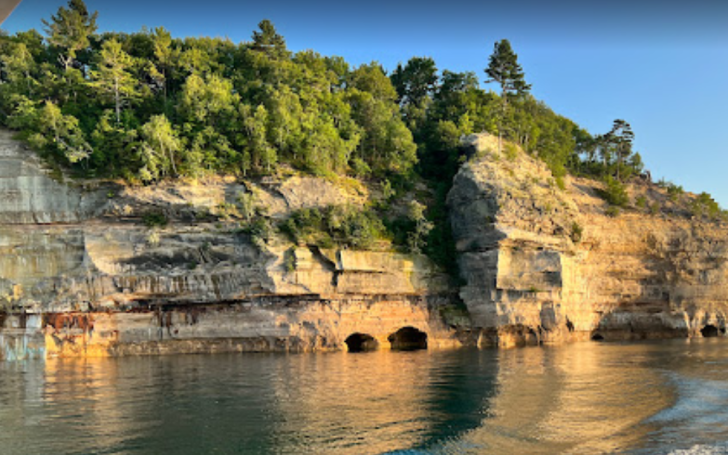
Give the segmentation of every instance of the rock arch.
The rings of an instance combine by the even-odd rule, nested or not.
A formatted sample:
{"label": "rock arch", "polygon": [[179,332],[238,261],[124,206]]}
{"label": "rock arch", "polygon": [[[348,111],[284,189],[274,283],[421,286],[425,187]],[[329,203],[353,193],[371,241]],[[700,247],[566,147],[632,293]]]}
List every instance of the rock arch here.
{"label": "rock arch", "polygon": [[399,329],[388,337],[392,350],[408,351],[415,350],[427,349],[427,341],[428,337],[426,333],[410,326]]}

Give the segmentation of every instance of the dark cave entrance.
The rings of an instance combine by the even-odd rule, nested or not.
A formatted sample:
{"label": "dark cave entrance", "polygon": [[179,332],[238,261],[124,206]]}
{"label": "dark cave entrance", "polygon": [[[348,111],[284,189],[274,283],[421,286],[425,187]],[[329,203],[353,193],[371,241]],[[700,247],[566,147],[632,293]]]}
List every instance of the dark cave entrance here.
{"label": "dark cave entrance", "polygon": [[705,326],[700,330],[701,335],[705,338],[714,337],[718,337],[720,333],[718,328],[713,325],[709,324]]}
{"label": "dark cave entrance", "polygon": [[378,342],[371,336],[367,334],[358,333],[354,333],[348,337],[345,341],[349,352],[365,352],[374,351],[378,349]]}
{"label": "dark cave entrance", "polygon": [[594,341],[604,341],[604,337],[600,334],[596,333],[597,334],[592,335],[591,340]]}
{"label": "dark cave entrance", "polygon": [[427,334],[413,327],[404,327],[389,336],[388,339],[391,345],[391,350],[408,351],[427,349]]}

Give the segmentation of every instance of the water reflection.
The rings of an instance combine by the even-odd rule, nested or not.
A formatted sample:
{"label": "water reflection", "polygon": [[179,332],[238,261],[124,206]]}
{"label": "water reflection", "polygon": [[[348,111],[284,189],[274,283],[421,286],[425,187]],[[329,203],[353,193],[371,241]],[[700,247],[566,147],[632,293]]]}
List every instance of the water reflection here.
{"label": "water reflection", "polygon": [[480,423],[483,398],[492,391],[497,359],[494,352],[484,356],[476,351],[462,353],[448,352],[420,352],[379,352],[375,353],[321,356],[299,356],[279,365],[275,386],[277,407],[281,417],[275,429],[277,436],[277,453],[302,453],[314,446],[320,454],[365,453],[380,453],[405,447],[426,446],[429,442],[441,439],[444,432],[474,427]]}
{"label": "water reflection", "polygon": [[585,342],[573,348],[533,348],[500,352],[498,393],[491,403],[490,415],[481,426],[465,435],[457,444],[472,448],[461,453],[482,453],[486,449],[494,453],[612,453],[621,451],[635,444],[650,430],[639,423],[670,404],[673,400],[671,389],[660,386],[665,382],[662,373],[649,367],[650,352],[646,345],[617,347]]}
{"label": "water reflection", "polygon": [[587,343],[557,348],[532,348],[503,351],[484,350],[346,353],[298,355],[233,355],[161,357],[38,362],[34,361],[0,364],[0,454],[155,454],[164,453],[187,454],[213,453],[230,454],[367,454],[414,450],[426,453],[591,453],[668,451],[678,443],[700,443],[712,438],[727,438],[728,391],[725,343],[703,344],[660,343],[627,345]]}

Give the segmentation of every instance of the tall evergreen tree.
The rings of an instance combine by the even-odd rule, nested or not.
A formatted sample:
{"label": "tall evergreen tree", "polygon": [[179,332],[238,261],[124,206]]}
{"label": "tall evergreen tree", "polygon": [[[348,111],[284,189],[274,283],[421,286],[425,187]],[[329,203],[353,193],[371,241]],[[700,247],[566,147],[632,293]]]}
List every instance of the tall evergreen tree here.
{"label": "tall evergreen tree", "polygon": [[79,52],[89,47],[89,37],[95,33],[97,29],[96,21],[98,13],[89,14],[86,6],[83,0],[69,0],[68,8],[60,7],[56,15],[51,16],[51,21],[41,20],[46,28],[48,42],[61,50],[59,61],[66,72],[71,68]]}
{"label": "tall evergreen tree", "polygon": [[275,27],[271,21],[267,19],[265,19],[258,24],[259,31],[253,31],[253,43],[252,48],[253,50],[263,52],[272,57],[282,57],[288,54],[284,38],[276,31]]}
{"label": "tall evergreen tree", "polygon": [[616,119],[614,123],[612,130],[610,133],[614,142],[617,162],[616,175],[617,180],[620,180],[624,173],[623,169],[633,155],[632,146],[634,138],[634,134],[630,124],[621,119]]}
{"label": "tall evergreen tree", "polygon": [[511,47],[510,43],[506,38],[495,43],[493,53],[490,57],[488,66],[485,71],[489,78],[487,82],[490,83],[494,82],[500,85],[501,89],[501,112],[499,118],[499,152],[502,147],[502,135],[503,123],[508,105],[508,97],[514,95],[521,95],[529,91],[531,86],[525,82],[525,77],[522,68],[517,60],[517,56]]}

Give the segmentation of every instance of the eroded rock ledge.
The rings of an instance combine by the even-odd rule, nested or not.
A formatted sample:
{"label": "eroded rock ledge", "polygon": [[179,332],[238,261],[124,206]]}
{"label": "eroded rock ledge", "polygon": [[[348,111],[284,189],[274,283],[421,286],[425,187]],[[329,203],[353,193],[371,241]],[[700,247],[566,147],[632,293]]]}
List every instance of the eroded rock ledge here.
{"label": "eroded rock ledge", "polygon": [[[281,220],[297,209],[360,202],[361,194],[350,193],[320,178],[294,177],[266,184],[220,180],[201,184],[193,182],[138,188],[89,181],[83,189],[55,181],[31,152],[10,138],[10,132],[0,132],[0,359],[234,351],[299,351],[386,348],[405,346],[449,347],[460,345],[459,334],[442,319],[453,297],[445,276],[424,257],[377,251],[326,250],[291,243],[277,236],[266,242],[257,241],[209,212],[233,203],[240,193],[254,191],[270,216]],[[149,214],[161,214],[170,221],[166,226],[148,227],[141,220]]]}
{"label": "eroded rock ledge", "polygon": [[567,177],[565,189],[559,189],[545,165],[520,152],[510,157],[498,153],[497,139],[484,135],[473,135],[466,140],[478,156],[460,170],[448,199],[462,276],[467,284],[459,291],[471,314],[474,326],[481,331],[480,343],[503,346],[587,339],[601,340],[717,336],[725,335],[728,310],[728,235],[724,224],[629,211],[615,218],[606,215],[607,204],[596,195],[600,183]]}
{"label": "eroded rock ledge", "polygon": [[[633,209],[615,218],[606,215],[607,204],[597,195],[600,183],[568,177],[560,190],[546,166],[520,151],[499,154],[495,139],[484,134],[467,138],[476,156],[460,169],[448,198],[463,287],[457,289],[427,258],[384,251],[352,251],[296,245],[276,236],[262,243],[209,211],[226,208],[243,192],[253,192],[273,220],[282,220],[298,209],[343,204],[361,204],[368,196],[360,189],[348,190],[321,179],[297,177],[258,183],[217,180],[203,183],[185,182],[141,188],[87,181],[84,188],[56,181],[32,154],[0,130],[0,359],[210,352],[406,349],[459,346],[466,344],[503,347],[582,340],[724,336],[728,309],[728,236],[724,225]],[[170,224],[151,228],[141,222],[145,215],[162,213]],[[658,197],[659,189],[646,185]]]}

